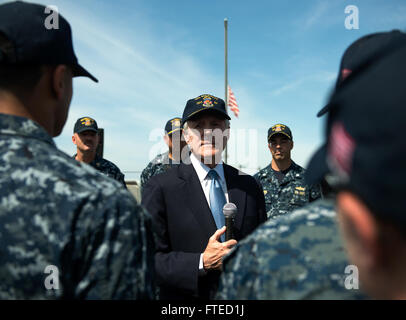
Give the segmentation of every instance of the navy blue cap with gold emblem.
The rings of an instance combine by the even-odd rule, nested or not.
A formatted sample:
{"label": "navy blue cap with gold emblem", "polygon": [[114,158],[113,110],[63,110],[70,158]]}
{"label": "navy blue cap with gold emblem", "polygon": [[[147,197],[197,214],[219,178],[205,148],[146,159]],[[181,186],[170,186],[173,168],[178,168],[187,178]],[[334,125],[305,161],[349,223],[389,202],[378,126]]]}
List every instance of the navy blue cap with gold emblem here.
{"label": "navy blue cap with gold emblem", "polygon": [[97,122],[93,119],[89,117],[82,117],[77,120],[74,127],[74,133],[80,133],[86,131],[91,131],[98,132],[98,129]]}
{"label": "navy blue cap with gold emblem", "polygon": [[74,77],[85,76],[98,83],[98,80],[79,64],[73,48],[71,27],[66,19],[58,13],[58,28],[47,29],[44,23],[47,16],[45,12],[46,7],[42,5],[20,1],[15,1],[0,5],[0,37],[5,44],[0,48],[0,64],[5,65],[55,65],[62,64],[69,65],[72,69]]}
{"label": "navy blue cap with gold emblem", "polygon": [[178,117],[176,117],[167,121],[166,125],[165,126],[165,133],[169,135],[173,135],[171,134],[177,131],[181,131],[182,130],[182,126],[181,125],[182,119]]}
{"label": "navy blue cap with gold emblem", "polygon": [[212,113],[217,115],[225,119],[232,120],[228,115],[225,107],[225,103],[223,99],[213,96],[209,94],[203,94],[195,98],[188,100],[185,107],[182,118],[182,126],[187,120],[192,120],[198,116],[204,113]]}
{"label": "navy blue cap with gold emblem", "polygon": [[283,124],[275,124],[275,125],[268,129],[268,143],[272,136],[273,136],[277,134],[281,134],[286,136],[287,137],[291,140],[293,140],[291,131],[288,126],[287,126]]}

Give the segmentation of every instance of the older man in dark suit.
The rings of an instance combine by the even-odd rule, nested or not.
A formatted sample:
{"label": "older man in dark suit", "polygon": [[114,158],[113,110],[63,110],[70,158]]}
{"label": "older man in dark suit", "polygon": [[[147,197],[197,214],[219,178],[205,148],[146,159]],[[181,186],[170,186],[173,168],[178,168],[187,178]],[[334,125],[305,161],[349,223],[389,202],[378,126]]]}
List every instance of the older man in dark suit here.
{"label": "older man in dark suit", "polygon": [[[202,95],[187,102],[182,119],[185,138],[191,152],[183,163],[163,174],[151,178],[144,190],[143,204],[152,215],[158,239],[155,260],[161,299],[211,299],[215,293],[222,266],[222,259],[237,242],[250,233],[259,225],[266,220],[265,202],[261,188],[251,176],[241,173],[236,169],[223,163],[221,156],[228,139],[230,117],[226,113],[224,100],[210,95]],[[234,239],[225,241],[225,219],[222,211],[224,204],[229,202],[235,204],[237,208],[233,229]]]}

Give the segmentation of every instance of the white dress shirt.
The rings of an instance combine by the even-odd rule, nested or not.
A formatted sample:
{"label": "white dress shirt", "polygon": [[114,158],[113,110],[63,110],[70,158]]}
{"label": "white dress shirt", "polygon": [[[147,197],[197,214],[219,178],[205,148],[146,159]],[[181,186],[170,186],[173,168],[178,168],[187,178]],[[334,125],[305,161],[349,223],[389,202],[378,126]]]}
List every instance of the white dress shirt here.
{"label": "white dress shirt", "polygon": [[[212,180],[208,177],[208,173],[211,169],[200,161],[196,157],[192,152],[190,156],[192,165],[196,172],[198,176],[200,182],[208,204],[210,209],[210,197],[209,197]],[[220,183],[222,188],[225,195],[226,202],[229,203],[228,192],[224,174],[223,161],[219,162],[214,169],[217,173],[220,179]],[[200,256],[199,267],[199,275],[204,275],[206,272],[203,265],[203,252]]]}

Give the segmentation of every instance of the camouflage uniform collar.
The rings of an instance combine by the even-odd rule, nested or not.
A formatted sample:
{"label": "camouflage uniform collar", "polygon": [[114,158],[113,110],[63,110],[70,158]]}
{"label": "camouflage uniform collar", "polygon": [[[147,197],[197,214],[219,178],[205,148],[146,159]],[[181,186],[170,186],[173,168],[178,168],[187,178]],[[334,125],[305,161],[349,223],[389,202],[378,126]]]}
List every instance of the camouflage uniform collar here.
{"label": "camouflage uniform collar", "polygon": [[171,159],[169,157],[169,151],[166,152],[160,155],[162,157],[162,161],[161,162],[165,164],[171,164]]}
{"label": "camouflage uniform collar", "polygon": [[[292,160],[291,167],[290,165],[289,170],[281,182],[280,185],[285,184],[291,181],[295,180],[296,177],[299,177],[302,170],[303,169]],[[270,177],[271,182],[279,185],[279,183],[278,179],[274,176],[274,171],[271,164],[269,164],[266,168],[268,172],[268,177]]]}
{"label": "camouflage uniform collar", "polygon": [[260,172],[264,174],[265,178],[265,180],[267,180],[272,183],[276,183],[279,184],[277,179],[274,174],[271,163],[270,165],[269,163],[268,167],[267,165],[264,169],[263,168]]}
{"label": "camouflage uniform collar", "polygon": [[169,152],[164,152],[166,153],[158,154],[151,162],[154,164],[160,164],[164,163],[162,164],[169,163],[167,162],[169,158]]}
{"label": "camouflage uniform collar", "polygon": [[298,165],[292,160],[291,169],[292,170],[296,172],[300,172],[302,171],[302,167]]}
{"label": "camouflage uniform collar", "polygon": [[179,164],[182,162],[180,161],[173,161],[173,160],[169,158],[169,151],[166,152],[161,154],[159,154],[154,158],[153,163],[156,164],[168,164],[170,165],[175,164]]}
{"label": "camouflage uniform collar", "polygon": [[[101,162],[100,161],[104,159],[100,157],[99,157],[96,155],[94,159],[95,160],[92,160],[89,164],[89,165],[93,165],[97,162]],[[75,161],[76,159],[77,153],[75,153],[72,157]]]}
{"label": "camouflage uniform collar", "polygon": [[56,146],[51,136],[46,132],[44,128],[34,121],[27,118],[13,115],[4,114],[0,114],[0,134],[3,135],[21,136],[22,137],[32,138],[46,142],[56,148]]}
{"label": "camouflage uniform collar", "polygon": [[297,178],[301,178],[301,173],[303,169],[292,160],[292,163],[290,169],[285,176],[281,183],[282,184],[284,184],[294,180]]}
{"label": "camouflage uniform collar", "polygon": [[[290,172],[292,170],[297,171],[301,171],[302,167],[301,167],[298,165],[292,160],[291,161],[291,166],[288,168]],[[272,168],[272,163],[270,163],[266,168],[266,169],[270,170],[274,170]]]}

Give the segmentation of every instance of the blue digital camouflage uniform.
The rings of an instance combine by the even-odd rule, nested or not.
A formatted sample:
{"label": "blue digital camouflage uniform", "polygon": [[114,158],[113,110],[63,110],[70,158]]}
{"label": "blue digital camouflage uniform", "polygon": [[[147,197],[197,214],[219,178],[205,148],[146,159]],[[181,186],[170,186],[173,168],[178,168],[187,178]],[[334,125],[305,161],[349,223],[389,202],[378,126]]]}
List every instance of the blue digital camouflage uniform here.
{"label": "blue digital camouflage uniform", "polygon": [[[125,179],[124,180],[124,175],[116,165],[110,161],[107,160],[103,158],[99,157],[96,156],[96,157],[93,161],[88,164],[92,166],[92,167],[110,177],[118,181],[119,182],[126,188]],[[76,154],[72,157],[76,159]]]}
{"label": "blue digital camouflage uniform", "polygon": [[309,187],[305,182],[304,175],[305,169],[301,167],[292,161],[292,165],[290,170],[280,184],[272,171],[271,164],[264,168],[254,175],[254,177],[262,186],[265,198],[267,214],[268,218],[274,218],[292,211],[301,207],[321,197],[321,191],[319,185]]}
{"label": "blue digital camouflage uniform", "polygon": [[217,299],[256,299],[261,300],[286,299],[361,299],[366,297],[359,290],[355,289],[349,290],[345,288],[345,267],[349,265],[336,223],[336,218],[333,201],[324,199],[317,201],[284,216],[268,220],[234,248],[225,259],[223,263],[223,270],[217,295]]}
{"label": "blue digital camouflage uniform", "polygon": [[[0,299],[43,299],[66,298],[107,299],[151,299],[155,297],[154,252],[155,248],[150,216],[143,208],[137,205],[132,195],[117,182],[96,171],[91,167],[75,160],[56,148],[52,139],[43,128],[36,123],[25,118],[0,114],[0,293]],[[45,281],[48,275],[43,272],[48,265],[55,265],[59,271],[59,290],[46,290]]]}
{"label": "blue digital camouflage uniform", "polygon": [[142,190],[149,180],[152,177],[158,174],[163,173],[170,169],[173,166],[178,165],[178,163],[172,161],[169,157],[169,152],[165,152],[167,153],[160,154],[155,157],[147,166],[142,172],[140,177],[141,189]]}

